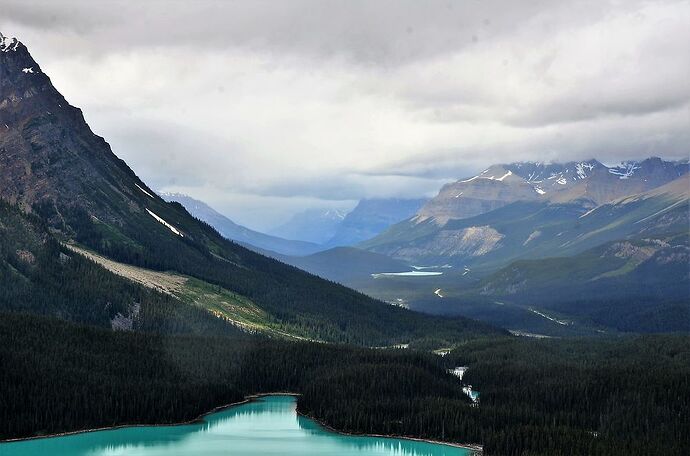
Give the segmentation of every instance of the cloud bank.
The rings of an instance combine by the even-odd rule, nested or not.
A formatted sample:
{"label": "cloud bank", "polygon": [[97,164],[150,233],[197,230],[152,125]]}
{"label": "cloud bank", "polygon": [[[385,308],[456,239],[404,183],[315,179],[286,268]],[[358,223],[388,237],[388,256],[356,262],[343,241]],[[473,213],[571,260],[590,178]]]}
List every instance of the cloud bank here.
{"label": "cloud bank", "polygon": [[451,1],[399,1],[319,0],[204,2],[51,2],[2,0],[1,32],[19,37],[70,102],[83,108],[90,125],[154,188],[184,192],[205,200],[239,222],[264,230],[306,207],[348,208],[363,197],[433,195],[443,182],[466,176],[491,163],[521,160],[559,161],[596,157],[608,163],[655,155],[671,158],[688,158],[690,139],[690,4],[686,1]]}

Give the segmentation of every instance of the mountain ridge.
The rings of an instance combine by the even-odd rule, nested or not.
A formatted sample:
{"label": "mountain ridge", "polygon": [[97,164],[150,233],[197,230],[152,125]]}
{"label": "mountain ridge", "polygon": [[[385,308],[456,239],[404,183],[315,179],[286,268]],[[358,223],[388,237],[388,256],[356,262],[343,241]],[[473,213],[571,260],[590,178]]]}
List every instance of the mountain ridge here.
{"label": "mountain ridge", "polygon": [[449,337],[461,339],[482,333],[503,332],[465,319],[448,321],[394,308],[355,291],[322,279],[251,251],[223,237],[209,225],[194,218],[178,203],[168,203],[153,192],[112,150],[106,141],[92,132],[79,109],[71,106],[52,84],[22,43],[13,43],[0,52],[0,126],[0,163],[0,197],[43,220],[57,239],[76,243],[114,261],[156,271],[174,271],[226,290],[252,302],[277,321],[289,326],[302,335],[331,342],[345,342],[363,345],[383,345],[403,342],[423,336],[429,326],[445,328]]}
{"label": "mountain ridge", "polygon": [[473,217],[448,220],[442,227],[430,219],[422,221],[411,219],[395,225],[378,237],[359,245],[364,248],[417,264],[442,264],[447,261],[460,265],[478,266],[482,263],[485,268],[500,267],[517,258],[532,258],[575,254],[601,243],[615,240],[641,233],[666,211],[675,218],[667,221],[680,229],[687,215],[682,208],[689,203],[690,174],[684,173],[681,177],[645,192],[625,196],[591,208],[580,201],[557,203],[541,200],[516,201]]}
{"label": "mountain ridge", "polygon": [[333,236],[325,245],[332,247],[353,245],[371,238],[380,233],[390,226],[412,216],[428,200],[424,198],[413,199],[397,198],[372,198],[360,200],[355,208],[346,214]]}
{"label": "mountain ridge", "polygon": [[658,157],[651,157],[640,161],[628,161],[616,166],[609,167],[594,159],[584,161],[560,163],[521,162],[493,165],[477,175],[444,185],[436,197],[432,198],[414,217],[415,222],[433,219],[440,226],[452,219],[462,219],[485,213],[516,201],[546,201],[558,203],[578,202],[590,208],[627,195],[643,192],[664,184],[688,172],[688,163],[665,161]]}
{"label": "mountain ridge", "polygon": [[214,209],[204,202],[181,193],[158,192],[160,196],[167,201],[174,201],[181,204],[195,217],[211,225],[222,235],[228,239],[235,241],[250,249],[255,250],[260,253],[267,250],[286,255],[297,256],[308,255],[324,249],[322,247],[312,242],[289,240],[259,232],[238,224]]}
{"label": "mountain ridge", "polygon": [[347,211],[329,208],[312,208],[292,215],[290,218],[283,223],[267,231],[269,235],[280,237],[284,239],[294,240],[314,243],[320,245],[325,244],[334,236],[339,225],[346,217]]}

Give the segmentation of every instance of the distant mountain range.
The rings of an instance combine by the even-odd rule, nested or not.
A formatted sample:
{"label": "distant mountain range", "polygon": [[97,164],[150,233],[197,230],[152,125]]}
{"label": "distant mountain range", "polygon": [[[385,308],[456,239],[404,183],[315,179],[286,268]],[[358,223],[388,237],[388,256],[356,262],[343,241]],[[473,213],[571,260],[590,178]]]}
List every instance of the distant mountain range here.
{"label": "distant mountain range", "polygon": [[[687,317],[690,294],[690,176],[687,162],[674,162],[652,158],[609,168],[596,161],[557,165],[519,163],[493,166],[478,175],[447,185],[414,216],[391,227],[373,239],[360,243],[359,247],[416,265],[453,265],[453,269],[441,271],[442,275],[406,283],[412,308],[447,314],[459,314],[481,319],[510,328],[559,334],[570,331],[571,325],[558,323],[558,319],[626,331],[690,330]],[[400,288],[400,283],[379,283],[366,290],[384,299]]]}
{"label": "distant mountain range", "polygon": [[[306,256],[335,247],[345,247],[373,237],[393,224],[411,216],[425,203],[426,199],[398,199],[394,198],[378,199],[367,199],[360,201],[354,209],[343,216],[343,212],[318,210],[303,212],[292,217],[290,230],[296,230],[298,226],[314,223],[308,230],[317,230],[325,224],[328,232],[332,231],[335,225],[335,233],[324,245],[311,242],[287,239],[262,233],[237,224],[202,201],[180,193],[158,192],[163,199],[180,203],[195,217],[209,224],[225,237],[239,243],[248,248],[267,255],[282,258]],[[321,239],[327,236],[315,236]],[[336,249],[335,252],[344,252]]]}
{"label": "distant mountain range", "polygon": [[332,209],[310,209],[294,215],[286,222],[268,231],[268,234],[286,239],[303,241],[318,244],[325,244],[334,236],[338,227],[346,217],[347,211]]}
{"label": "distant mountain range", "polygon": [[349,246],[374,237],[390,226],[414,215],[427,200],[422,199],[382,198],[362,199],[353,210],[347,211],[332,209],[312,209],[295,214],[285,223],[269,231],[269,234],[287,239],[295,239],[322,245],[324,249],[339,246]]}
{"label": "distant mountain range", "polygon": [[431,219],[440,226],[452,219],[463,219],[485,213],[516,201],[546,201],[554,203],[576,202],[585,207],[592,207],[625,196],[643,192],[665,184],[688,172],[688,162],[670,162],[654,157],[639,162],[631,161],[610,168],[595,160],[560,164],[556,163],[550,164],[523,162],[492,166],[477,175],[445,185],[436,197],[431,200],[416,214],[414,221],[419,222]]}
{"label": "distant mountain range", "polygon": [[[463,341],[469,333],[501,333],[484,325],[464,319],[449,320],[397,309],[369,297],[254,252],[223,237],[214,228],[192,216],[180,203],[164,201],[115,155],[106,141],[92,132],[79,109],[70,105],[54,86],[20,41],[3,37],[0,44],[0,198],[7,206],[0,227],[0,312],[22,305],[22,311],[90,323],[165,333],[203,332],[209,328],[267,333],[271,336],[373,345],[404,343],[427,336],[429,327],[446,327],[450,338]],[[246,233],[258,240],[258,233]]]}
{"label": "distant mountain range", "polygon": [[160,192],[161,197],[167,201],[174,201],[183,205],[190,214],[214,227],[224,237],[239,243],[250,249],[262,251],[270,251],[285,255],[296,256],[307,255],[322,250],[321,246],[309,242],[284,239],[255,231],[234,222],[201,201],[184,194]]}
{"label": "distant mountain range", "polygon": [[[497,265],[522,256],[562,256],[580,245],[592,246],[592,238],[602,242],[615,239],[617,235],[633,235],[640,224],[627,225],[630,230],[622,234],[621,228],[605,240],[601,240],[610,220],[597,219],[601,225],[591,234],[583,233],[583,227],[572,233],[578,237],[565,244],[567,231],[561,224],[576,220],[580,228],[593,217],[583,219],[587,212],[626,196],[643,193],[680,179],[673,189],[673,195],[682,195],[683,186],[681,176],[688,176],[688,163],[662,161],[658,158],[651,158],[640,162],[630,163],[622,167],[609,168],[594,160],[577,163],[544,165],[531,163],[519,163],[493,166],[476,176],[445,185],[436,197],[423,206],[416,215],[391,227],[376,237],[360,244],[364,248],[417,264],[451,262],[456,264]],[[538,246],[546,245],[554,236],[559,238],[541,252]]]}
{"label": "distant mountain range", "polygon": [[343,220],[339,223],[333,236],[326,244],[330,246],[342,246],[353,245],[365,240],[372,238],[394,224],[412,216],[423,206],[427,199],[378,198],[380,199],[362,199],[356,207],[345,216]]}
{"label": "distant mountain range", "polygon": [[[239,226],[201,202],[179,195],[166,202],[141,180],[86,123],[81,111],[68,103],[19,41],[3,38],[0,58],[0,197],[3,201],[0,244],[0,311],[23,302],[25,311],[122,328],[168,331],[204,331],[219,325],[287,337],[374,345],[399,343],[426,337],[429,328],[441,328],[449,341],[496,331],[465,319],[436,318],[396,309],[333,282],[347,283],[389,302],[407,302],[412,309],[476,317],[512,329],[525,329],[526,315],[548,326],[560,319],[628,331],[676,329],[690,294],[690,277],[688,273],[690,186],[688,163],[653,158],[609,167],[595,160],[561,164],[515,163],[492,166],[479,174],[448,184],[432,200],[363,200],[349,215],[339,211],[311,211],[296,217],[269,236]],[[64,287],[66,279],[83,275],[82,287]],[[405,275],[380,276],[382,272],[411,272]],[[354,242],[356,246],[316,250]],[[99,290],[111,291],[105,302]],[[328,279],[324,281],[291,265]]]}

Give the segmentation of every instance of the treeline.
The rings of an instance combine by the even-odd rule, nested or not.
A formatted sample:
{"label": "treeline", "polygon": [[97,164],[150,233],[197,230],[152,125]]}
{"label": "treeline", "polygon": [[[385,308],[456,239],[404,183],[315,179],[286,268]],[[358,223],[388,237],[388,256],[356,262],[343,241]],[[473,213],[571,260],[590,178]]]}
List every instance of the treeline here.
{"label": "treeline", "polygon": [[[217,406],[238,401],[248,394],[279,391],[310,392],[310,400],[317,403],[326,399],[320,393],[336,373],[369,373],[370,386],[360,400],[368,396],[374,408],[404,397],[414,398],[416,404],[447,396],[465,407],[467,402],[460,392],[457,380],[446,375],[438,357],[399,350],[371,350],[344,346],[280,341],[240,334],[222,337],[166,336],[149,333],[116,332],[35,316],[0,313],[0,439],[130,423],[168,423],[189,420]],[[341,411],[347,414],[359,412],[343,405]],[[411,412],[403,407],[394,412],[406,414]],[[368,420],[372,423],[378,418],[372,415]],[[383,378],[377,374],[388,372]]]}
{"label": "treeline", "polygon": [[[690,343],[688,336],[660,336],[616,340],[536,341],[520,339],[502,339],[471,342],[444,358],[408,350],[378,350],[302,342],[286,342],[241,334],[211,337],[109,331],[40,317],[6,314],[0,317],[0,439],[128,423],[167,423],[188,420],[219,405],[240,400],[247,394],[281,391],[299,392],[298,410],[337,429],[350,432],[403,435],[484,445],[486,455],[687,455],[690,448]],[[460,382],[445,371],[455,365],[470,365],[465,380],[481,393],[479,406],[473,406],[462,391]]]}

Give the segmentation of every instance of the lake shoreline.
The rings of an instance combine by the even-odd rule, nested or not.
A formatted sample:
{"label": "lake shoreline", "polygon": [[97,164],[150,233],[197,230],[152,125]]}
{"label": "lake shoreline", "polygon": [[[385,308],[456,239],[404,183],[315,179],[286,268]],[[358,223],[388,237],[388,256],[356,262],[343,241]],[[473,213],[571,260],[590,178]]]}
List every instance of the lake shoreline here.
{"label": "lake shoreline", "polygon": [[223,405],[214,408],[206,412],[191,420],[169,423],[145,424],[147,423],[123,424],[85,429],[35,436],[5,439],[0,439],[0,444],[7,443],[34,440],[68,436],[96,432],[103,431],[116,430],[126,428],[151,427],[169,427],[184,426],[202,423],[205,417],[211,414],[220,412],[227,409],[249,403],[261,397],[270,396],[300,396],[296,393],[286,392],[277,392],[273,393],[263,393],[246,396],[244,400]]}
{"label": "lake shoreline", "polygon": [[[298,393],[288,392],[273,392],[269,393],[262,393],[245,396],[244,400],[223,405],[214,408],[191,420],[173,423],[145,424],[124,424],[50,434],[26,437],[6,439],[0,439],[0,444],[68,436],[103,431],[116,430],[126,428],[151,427],[166,427],[185,426],[202,423],[206,416],[239,406],[253,402],[263,397],[272,396],[290,396],[297,397],[302,395]],[[353,433],[338,430],[307,414],[303,413],[296,408],[296,413],[315,422],[320,426],[329,431],[341,435],[350,436],[386,438],[401,439],[443,445],[471,450],[476,454],[481,454],[483,450],[481,445],[469,444],[463,444],[406,436],[377,434]]]}
{"label": "lake shoreline", "polygon": [[359,433],[348,432],[339,430],[328,425],[316,418],[300,411],[296,409],[296,413],[317,423],[317,424],[330,432],[345,436],[358,437],[364,437],[387,438],[406,440],[442,445],[458,448],[467,449],[478,455],[483,453],[483,446],[478,444],[464,444],[452,442],[428,439],[407,436],[390,434],[391,435],[381,434]]}

